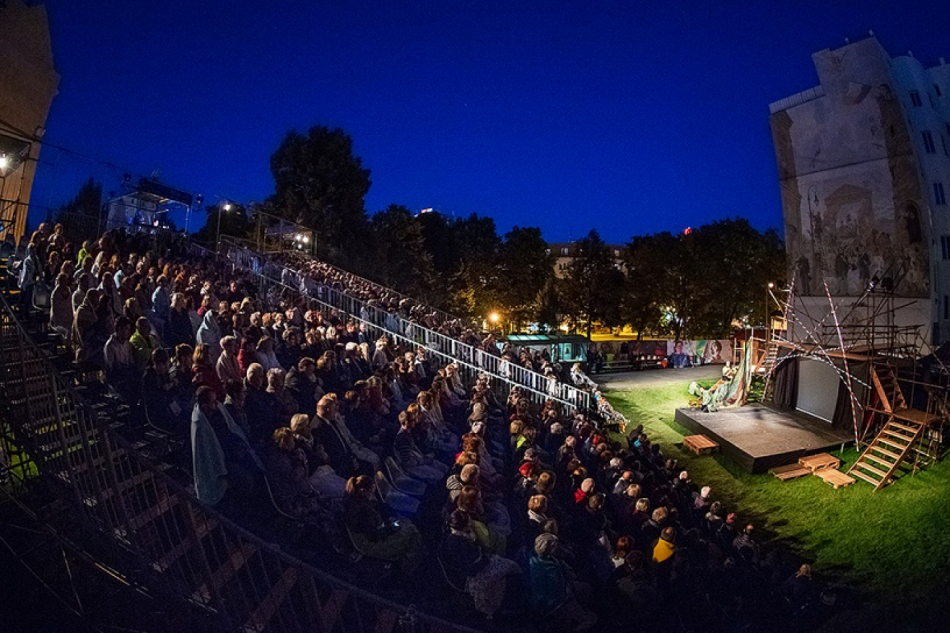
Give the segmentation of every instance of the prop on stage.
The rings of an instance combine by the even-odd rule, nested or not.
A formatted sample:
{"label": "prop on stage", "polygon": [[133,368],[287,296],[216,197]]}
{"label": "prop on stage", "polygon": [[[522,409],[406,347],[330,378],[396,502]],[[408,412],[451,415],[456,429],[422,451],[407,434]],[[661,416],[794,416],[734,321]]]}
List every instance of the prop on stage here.
{"label": "prop on stage", "polygon": [[699,408],[706,412],[714,412],[723,408],[741,406],[747,402],[752,376],[752,345],[747,341],[744,346],[743,357],[738,367],[731,367],[728,363],[723,371],[723,378],[716,383],[709,389],[704,389],[694,382],[689,385],[689,393],[699,399],[698,404]]}

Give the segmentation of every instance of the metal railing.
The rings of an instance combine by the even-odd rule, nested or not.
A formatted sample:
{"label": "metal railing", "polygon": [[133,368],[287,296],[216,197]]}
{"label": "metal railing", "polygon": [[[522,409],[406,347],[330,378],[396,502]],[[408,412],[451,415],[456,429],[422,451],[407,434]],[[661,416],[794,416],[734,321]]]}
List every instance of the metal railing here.
{"label": "metal railing", "polygon": [[100,536],[117,558],[127,562],[120,572],[189,613],[202,612],[218,629],[230,631],[316,631],[339,632],[370,630],[415,633],[474,630],[423,614],[353,586],[305,563],[251,533],[202,503],[145,456],[88,403],[65,381],[16,320],[5,298],[0,297],[0,388],[6,399],[6,411],[0,427],[5,443],[30,456],[35,466],[24,477],[28,484],[50,487],[57,502],[66,504],[73,519]]}
{"label": "metal railing", "polygon": [[325,310],[333,310],[366,326],[375,338],[387,333],[412,346],[421,346],[451,362],[455,362],[487,375],[497,382],[520,387],[530,394],[532,400],[542,402],[547,399],[554,399],[568,410],[590,410],[592,403],[590,394],[569,384],[552,380],[540,374],[492,354],[368,304],[348,294],[324,285],[310,285],[293,269],[267,259],[243,247],[234,246],[228,252],[228,258],[238,267],[249,271],[273,284],[278,284],[317,302]]}
{"label": "metal railing", "polygon": [[553,380],[539,373],[407,319],[396,313],[382,310],[344,292],[322,284],[312,284],[293,269],[278,263],[235,243],[227,250],[227,257],[238,267],[262,275],[272,282],[280,283],[341,312],[364,323],[371,325],[382,334],[398,335],[408,341],[474,367],[494,377],[556,400],[571,408],[589,410],[593,408],[592,394],[567,383]]}

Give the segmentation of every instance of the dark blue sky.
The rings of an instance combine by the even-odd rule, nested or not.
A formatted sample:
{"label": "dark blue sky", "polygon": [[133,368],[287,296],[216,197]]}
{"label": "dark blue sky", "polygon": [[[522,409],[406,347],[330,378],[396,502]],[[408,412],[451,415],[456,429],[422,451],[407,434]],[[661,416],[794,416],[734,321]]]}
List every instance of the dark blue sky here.
{"label": "dark blue sky", "polygon": [[122,173],[147,174],[159,169],[164,183],[214,200],[261,201],[273,191],[268,159],[288,129],[322,124],[347,130],[373,181],[366,203],[370,213],[396,202],[416,210],[433,206],[447,213],[491,215],[502,233],[514,225],[540,226],[550,241],[581,237],[593,226],[609,241],[625,241],[632,235],[695,226],[728,216],[749,217],[758,228],[781,227],[781,210],[768,121],[768,103],[817,84],[810,53],[862,37],[871,28],[892,55],[912,50],[925,64],[950,54],[950,3],[906,1],[715,2],[581,1],[536,2],[365,0],[255,2],[217,0],[142,2],[48,0],[55,62],[62,79],[47,125],[47,140],[96,160],[92,161],[46,147],[33,195],[36,205],[59,205],[91,174],[116,190]]}

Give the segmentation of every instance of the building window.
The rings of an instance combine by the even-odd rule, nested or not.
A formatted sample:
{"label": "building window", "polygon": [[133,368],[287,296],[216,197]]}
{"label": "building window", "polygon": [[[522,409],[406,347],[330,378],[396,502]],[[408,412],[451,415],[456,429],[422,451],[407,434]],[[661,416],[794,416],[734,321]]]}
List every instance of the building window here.
{"label": "building window", "polygon": [[923,141],[926,153],[931,154],[935,153],[935,146],[934,141],[932,135],[930,131],[923,131],[922,134]]}
{"label": "building window", "polygon": [[937,182],[933,184],[934,190],[935,204],[940,206],[946,205],[946,201],[943,183],[941,182]]}
{"label": "building window", "polygon": [[941,242],[942,260],[950,260],[950,235],[945,235],[940,238]]}
{"label": "building window", "polygon": [[911,91],[910,96],[913,107],[922,107],[922,102],[919,91]]}
{"label": "building window", "polygon": [[562,250],[562,254],[567,257],[569,249],[567,248],[563,248]]}
{"label": "building window", "polygon": [[938,84],[934,84],[934,88],[935,92],[938,97],[942,96],[942,92],[940,87]]}

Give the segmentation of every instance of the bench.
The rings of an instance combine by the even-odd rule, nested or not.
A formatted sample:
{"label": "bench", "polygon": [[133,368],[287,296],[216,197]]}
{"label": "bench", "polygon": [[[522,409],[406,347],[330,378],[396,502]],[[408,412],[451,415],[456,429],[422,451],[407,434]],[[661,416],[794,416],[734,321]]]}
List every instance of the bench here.
{"label": "bench", "polygon": [[708,454],[714,452],[719,448],[718,444],[707,437],[698,433],[697,435],[684,436],[683,441],[683,446],[691,450],[697,455]]}

